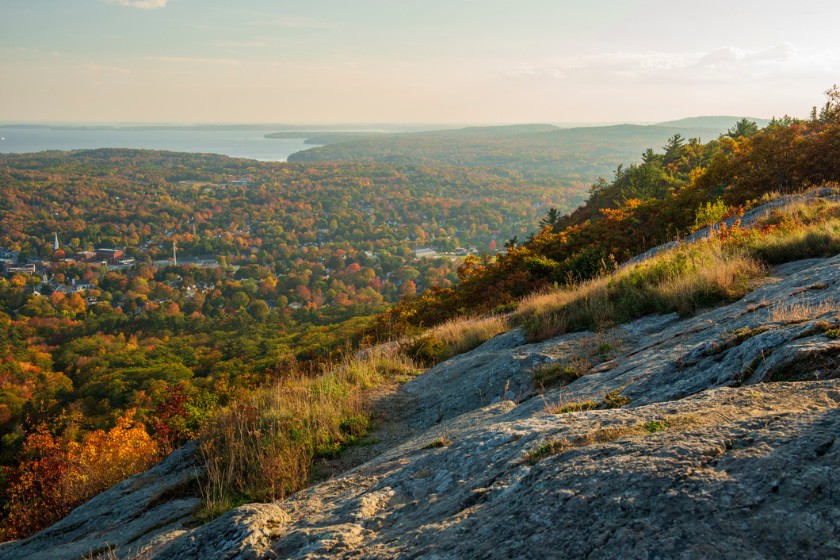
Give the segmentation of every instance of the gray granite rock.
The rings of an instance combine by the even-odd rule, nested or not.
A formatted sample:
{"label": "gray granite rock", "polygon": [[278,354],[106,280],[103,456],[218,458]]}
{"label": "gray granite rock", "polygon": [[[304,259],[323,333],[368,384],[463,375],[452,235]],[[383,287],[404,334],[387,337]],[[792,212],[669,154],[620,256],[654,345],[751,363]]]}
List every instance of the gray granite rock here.
{"label": "gray granite rock", "polygon": [[[433,432],[393,450],[357,470],[292,497],[283,507],[295,512],[273,545],[274,558],[662,558],[828,558],[840,555],[840,494],[836,485],[840,471],[840,447],[834,443],[840,430],[840,381],[783,383],[748,388],[711,390],[679,401],[624,409],[543,415],[536,399],[517,406],[508,401],[457,417],[447,425],[453,445],[435,449],[423,448]],[[554,440],[572,444],[532,464],[528,454]],[[671,426],[654,434],[643,427],[653,422]]]}

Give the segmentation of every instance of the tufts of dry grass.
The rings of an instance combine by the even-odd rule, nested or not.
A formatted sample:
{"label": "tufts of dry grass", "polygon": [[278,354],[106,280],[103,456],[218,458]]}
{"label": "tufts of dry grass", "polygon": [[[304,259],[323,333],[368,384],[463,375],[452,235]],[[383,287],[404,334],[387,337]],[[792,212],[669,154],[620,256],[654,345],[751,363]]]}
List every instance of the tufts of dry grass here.
{"label": "tufts of dry grass", "polygon": [[543,395],[543,409],[538,413],[542,416],[582,411],[601,409],[609,409],[620,408],[632,402],[630,398],[619,395],[620,390],[607,393],[604,397],[603,402],[597,403],[593,401],[578,401],[566,400],[566,394],[561,391],[556,401],[548,402]]}
{"label": "tufts of dry grass", "polygon": [[260,391],[250,399],[224,411],[204,427],[200,437],[199,450],[205,472],[200,483],[202,502],[197,518],[201,520],[211,519],[232,508],[245,503],[278,500],[308,485],[311,464],[316,458],[333,456],[367,432],[370,416],[365,397],[365,391],[393,376],[418,373],[415,364],[394,349],[377,349],[367,352],[364,356],[349,358],[331,373],[318,377],[311,377],[294,370],[270,388]]}
{"label": "tufts of dry grass", "polygon": [[465,316],[455,318],[434,328],[403,347],[403,351],[414,359],[426,364],[431,365],[470,351],[499,334],[506,332],[510,329],[510,322],[505,316],[492,315],[487,317]]}
{"label": "tufts of dry grass", "polygon": [[81,560],[149,560],[152,556],[150,551],[133,551],[129,548],[125,555],[116,553],[118,547],[107,545],[98,551],[93,551],[87,556],[83,556]]}
{"label": "tufts of dry grass", "polygon": [[570,440],[566,438],[548,442],[526,454],[523,460],[533,465],[550,456],[559,454],[572,449],[611,442],[619,438],[644,436],[667,430],[686,430],[698,424],[699,420],[693,416],[684,416],[680,417],[669,417],[662,420],[654,420],[637,425],[612,428],[601,428]]}
{"label": "tufts of dry grass", "polygon": [[760,222],[757,226],[785,224],[782,231],[750,240],[742,247],[724,247],[716,240],[679,248],[609,276],[598,278],[568,287],[535,294],[523,300],[514,315],[513,323],[524,325],[532,339],[541,340],[562,334],[586,329],[601,331],[647,314],[675,312],[686,315],[700,308],[744,296],[749,290],[749,280],[761,276],[765,265],[774,265],[809,257],[828,257],[840,253],[840,204],[822,199],[788,204]]}
{"label": "tufts of dry grass", "polygon": [[745,253],[727,254],[715,241],[682,248],[618,272],[613,276],[594,279],[570,288],[535,295],[522,301],[513,320],[524,325],[532,339],[541,340],[569,332],[584,330],[601,331],[647,314],[677,312],[685,316],[699,308],[743,296],[748,291],[747,280],[759,276],[764,268],[754,259]]}
{"label": "tufts of dry grass", "polygon": [[837,303],[830,299],[826,299],[815,303],[809,303],[803,300],[787,303],[780,303],[773,307],[768,320],[775,322],[794,323],[815,319],[827,313],[837,313],[840,309]]}
{"label": "tufts of dry grass", "polygon": [[465,317],[452,320],[435,329],[432,334],[443,343],[445,349],[441,358],[444,360],[471,350],[497,335],[508,331],[510,327],[509,322],[505,317],[495,315],[487,317]]}

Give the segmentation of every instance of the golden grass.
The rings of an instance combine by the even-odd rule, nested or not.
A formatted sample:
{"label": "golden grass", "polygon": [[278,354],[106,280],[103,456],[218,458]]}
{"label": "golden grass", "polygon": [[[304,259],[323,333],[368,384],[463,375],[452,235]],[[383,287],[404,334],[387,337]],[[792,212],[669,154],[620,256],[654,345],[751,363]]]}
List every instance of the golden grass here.
{"label": "golden grass", "polygon": [[439,359],[444,360],[471,350],[501,333],[507,332],[510,328],[509,319],[496,315],[486,317],[460,317],[449,321],[434,329],[431,334],[445,346]]}
{"label": "golden grass", "polygon": [[205,472],[200,483],[202,504],[198,519],[212,518],[242,503],[280,499],[307,486],[313,459],[324,456],[333,456],[367,432],[370,415],[365,396],[367,390],[393,376],[417,374],[417,368],[407,357],[390,348],[369,350],[364,356],[347,359],[331,373],[318,377],[307,376],[294,370],[270,388],[260,391],[247,401],[223,411],[203,429],[200,439],[199,450]]}
{"label": "golden grass", "polygon": [[141,550],[133,551],[130,547],[125,554],[117,554],[117,546],[112,547],[106,544],[103,551],[93,551],[87,556],[82,557],[83,560],[148,560],[152,557],[150,551],[143,551]]}
{"label": "golden grass", "polygon": [[[822,198],[813,197],[806,200],[798,200],[794,202],[789,202],[775,211],[790,215],[797,215],[804,216],[813,215],[827,208],[840,207],[840,203]],[[777,190],[765,193],[757,200],[750,205],[752,209],[756,208],[788,195]],[[836,194],[839,191],[837,183],[826,183],[800,192],[799,195],[807,197],[817,191],[827,188],[833,188]]]}
{"label": "golden grass", "polygon": [[510,329],[510,322],[507,317],[496,315],[482,317],[478,316],[462,316],[450,320],[401,345],[401,350],[417,362],[432,365],[472,350],[488,340]]}
{"label": "golden grass", "polygon": [[592,410],[598,409],[600,405],[594,401],[570,402],[565,402],[561,399],[556,402],[550,403],[544,400],[543,410],[541,411],[541,415],[551,415]]}
{"label": "golden grass", "polygon": [[711,241],[682,248],[620,271],[613,275],[584,282],[571,288],[538,294],[524,300],[515,313],[514,321],[523,324],[533,339],[541,340],[569,332],[584,330],[600,331],[650,313],[677,312],[684,315],[704,306],[743,296],[748,290],[746,281],[761,274],[762,266],[753,258],[745,254],[726,254],[717,242]]}
{"label": "golden grass", "polygon": [[553,400],[549,401],[543,395],[543,409],[537,414],[544,416],[574,412],[601,409],[609,409],[620,408],[632,402],[630,398],[619,395],[621,389],[605,394],[602,402],[595,402],[590,400],[582,401],[567,399],[567,395],[573,397],[573,393],[569,393],[567,389],[561,389]]}
{"label": "golden grass", "polygon": [[826,313],[839,312],[840,308],[837,303],[830,299],[820,301],[816,303],[809,303],[802,300],[789,303],[780,303],[773,307],[769,317],[769,321],[794,322],[799,322],[814,319]]}
{"label": "golden grass", "polygon": [[[840,253],[840,204],[822,199],[788,204],[760,222],[759,226],[793,220],[802,225],[791,231],[784,231],[750,240],[743,248],[725,247],[717,239],[682,247],[619,271],[613,275],[594,279],[573,286],[535,294],[523,300],[514,315],[513,323],[524,325],[532,339],[541,340],[565,333],[586,329],[601,331],[647,314],[675,312],[686,315],[699,308],[738,298],[746,294],[750,288],[749,280],[761,277],[765,265],[774,265],[809,257],[828,257]],[[778,309],[778,317],[799,313],[794,309]]]}

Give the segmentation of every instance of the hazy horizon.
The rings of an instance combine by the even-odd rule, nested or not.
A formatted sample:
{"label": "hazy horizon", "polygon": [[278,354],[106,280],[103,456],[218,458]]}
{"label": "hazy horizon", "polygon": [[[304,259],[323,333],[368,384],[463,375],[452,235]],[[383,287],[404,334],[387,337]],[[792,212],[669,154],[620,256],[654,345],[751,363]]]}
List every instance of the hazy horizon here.
{"label": "hazy horizon", "polygon": [[339,127],[356,126],[374,127],[379,126],[407,127],[460,126],[466,127],[475,126],[506,126],[543,124],[561,127],[566,126],[609,126],[626,124],[633,125],[656,125],[655,121],[576,121],[554,122],[491,121],[479,122],[400,122],[396,121],[388,122],[347,121],[321,122],[216,121],[86,121],[49,119],[45,120],[22,120],[0,119],[0,126],[28,125],[45,126],[152,126],[260,126],[271,127],[288,125],[298,128],[309,126],[318,127],[335,126]]}
{"label": "hazy horizon", "polygon": [[[654,126],[671,121],[577,121],[555,122],[382,122],[292,122],[285,123],[257,122],[242,122],[152,121],[71,121],[49,120],[40,121],[30,120],[0,120],[0,127],[28,126],[81,127],[123,127],[127,129],[134,127],[187,127],[191,126],[198,127],[249,127],[281,132],[309,132],[354,131],[349,127],[357,127],[363,131],[375,131],[375,127],[390,127],[395,130],[382,130],[382,132],[394,132],[453,129],[468,127],[481,127],[533,125],[547,125],[563,128],[601,127],[626,125],[647,126]],[[695,118],[721,118],[727,115],[685,116],[674,121]],[[732,115],[733,120],[743,118],[762,120],[770,120],[763,117],[745,117]],[[281,128],[286,126],[290,128],[285,130]]]}
{"label": "hazy horizon", "polygon": [[217,0],[81,0],[71,3],[56,0],[0,1],[0,122],[179,124],[434,124],[444,126],[528,123],[649,124],[702,115],[806,116],[811,106],[824,103],[822,92],[839,80],[840,60],[832,30],[840,9],[834,1],[806,0],[795,5],[780,1],[706,2],[702,7],[659,0],[600,0],[585,4],[546,0],[435,0],[417,4],[396,0],[314,0],[305,3],[247,0],[231,6]]}

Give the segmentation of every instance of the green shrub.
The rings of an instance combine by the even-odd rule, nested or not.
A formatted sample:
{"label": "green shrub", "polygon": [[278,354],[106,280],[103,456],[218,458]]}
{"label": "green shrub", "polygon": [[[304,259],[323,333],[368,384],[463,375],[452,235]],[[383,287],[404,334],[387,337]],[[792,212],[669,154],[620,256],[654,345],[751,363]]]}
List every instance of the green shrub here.
{"label": "green shrub", "polygon": [[724,203],[723,199],[717,199],[714,203],[710,202],[706,202],[705,206],[701,205],[696,212],[694,226],[693,230],[696,231],[708,226],[720,223],[730,211],[730,207]]}
{"label": "green shrub", "polygon": [[598,408],[598,404],[592,401],[585,401],[587,402],[572,403],[561,408],[557,413],[562,414],[573,412],[593,410]]}
{"label": "green shrub", "polygon": [[567,385],[571,383],[582,376],[584,372],[581,372],[575,368],[561,363],[557,363],[540,368],[534,371],[533,377],[535,385],[546,387],[559,384]]}
{"label": "green shrub", "polygon": [[644,424],[643,426],[646,431],[650,433],[654,433],[665,430],[669,427],[666,423],[657,421],[652,421]]}
{"label": "green shrub", "polygon": [[611,409],[620,408],[632,402],[630,398],[623,396],[619,395],[619,391],[612,391],[614,392],[607,393],[604,397],[604,408]]}
{"label": "green shrub", "polygon": [[540,256],[526,258],[525,264],[530,273],[536,278],[540,278],[555,279],[563,266],[561,264],[549,258]]}

